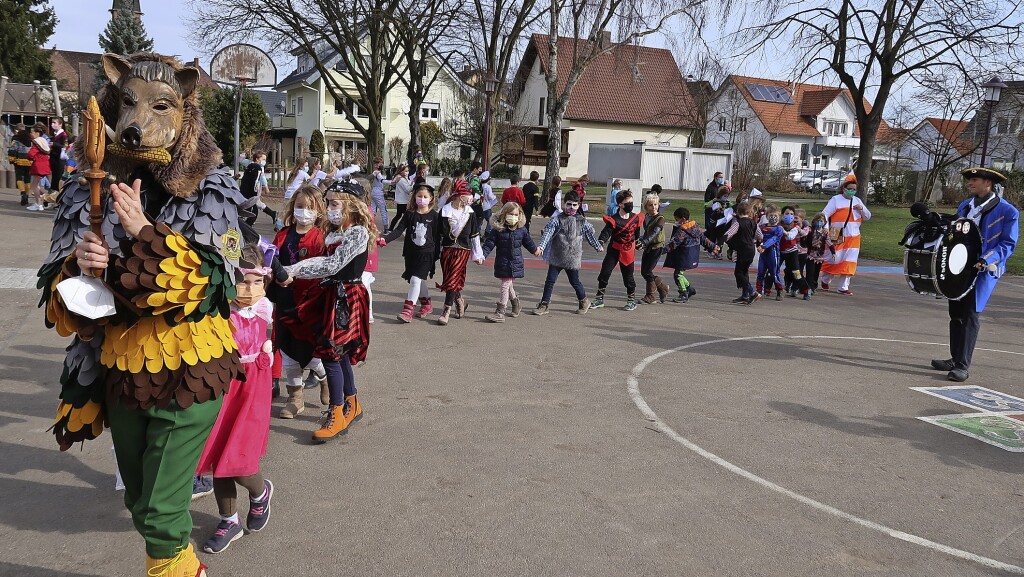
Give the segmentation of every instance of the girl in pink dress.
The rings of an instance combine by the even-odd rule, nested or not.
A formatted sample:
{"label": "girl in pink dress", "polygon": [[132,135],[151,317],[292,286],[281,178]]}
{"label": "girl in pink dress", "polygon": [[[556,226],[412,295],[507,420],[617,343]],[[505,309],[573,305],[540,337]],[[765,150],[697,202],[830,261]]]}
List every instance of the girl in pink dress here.
{"label": "girl in pink dress", "polygon": [[265,454],[268,443],[272,392],[272,344],[268,337],[268,327],[272,320],[273,306],[265,296],[265,284],[269,282],[271,270],[266,264],[274,254],[273,245],[261,242],[259,247],[246,247],[240,260],[240,269],[244,276],[244,280],[236,285],[237,297],[232,301],[230,317],[245,372],[245,382],[234,380],[224,398],[220,413],[207,441],[197,469],[197,475],[213,474],[214,493],[221,518],[216,530],[203,546],[206,553],[220,553],[244,534],[239,521],[236,504],[237,492],[236,483],[247,490],[250,503],[246,526],[249,533],[261,531],[268,521],[274,485],[261,474],[260,461]]}

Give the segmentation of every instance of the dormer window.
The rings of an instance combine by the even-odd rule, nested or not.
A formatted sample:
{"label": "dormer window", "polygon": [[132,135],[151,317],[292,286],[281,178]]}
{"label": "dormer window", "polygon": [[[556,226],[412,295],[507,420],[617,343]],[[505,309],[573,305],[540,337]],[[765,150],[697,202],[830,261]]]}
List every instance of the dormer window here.
{"label": "dormer window", "polygon": [[828,136],[845,136],[848,134],[849,126],[846,122],[830,120],[823,121],[822,132]]}

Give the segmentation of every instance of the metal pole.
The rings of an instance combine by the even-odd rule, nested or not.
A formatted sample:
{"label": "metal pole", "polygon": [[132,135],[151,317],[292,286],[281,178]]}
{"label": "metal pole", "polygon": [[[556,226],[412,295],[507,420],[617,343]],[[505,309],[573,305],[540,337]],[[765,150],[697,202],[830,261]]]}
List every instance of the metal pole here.
{"label": "metal pole", "polygon": [[55,115],[63,120],[62,108],[60,100],[57,82],[55,79],[51,79],[50,84],[54,99],[54,106],[56,114]]}
{"label": "metal pole", "polygon": [[236,100],[234,124],[234,159],[233,163],[234,169],[234,174],[237,175],[239,171],[240,133],[240,114],[242,99],[242,94],[244,90],[244,82],[240,82],[236,88]]}
{"label": "metal pole", "polygon": [[980,163],[980,167],[984,169],[986,160],[988,143],[990,131],[991,129],[992,113],[994,106],[993,102],[988,102],[988,110],[982,147]]}

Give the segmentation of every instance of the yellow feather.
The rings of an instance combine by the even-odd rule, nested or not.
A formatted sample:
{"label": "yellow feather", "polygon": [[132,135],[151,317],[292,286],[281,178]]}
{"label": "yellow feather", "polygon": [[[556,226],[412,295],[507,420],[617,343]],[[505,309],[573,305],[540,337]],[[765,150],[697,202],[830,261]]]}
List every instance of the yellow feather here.
{"label": "yellow feather", "polygon": [[98,437],[102,434],[104,425],[102,420],[92,421],[92,434],[93,438]]}
{"label": "yellow feather", "polygon": [[182,357],[175,350],[175,354],[166,354],[164,358],[164,364],[168,369],[173,371],[178,369],[180,366]]}
{"label": "yellow feather", "polygon": [[205,297],[205,293],[206,285],[196,285],[191,288],[188,292],[188,296],[190,300],[195,301],[202,301]]}
{"label": "yellow feather", "polygon": [[163,359],[161,358],[150,359],[146,358],[145,365],[147,372],[151,373],[155,373],[159,371],[163,366]]}
{"label": "yellow feather", "polygon": [[92,423],[99,417],[101,408],[99,404],[91,400],[90,400],[80,410],[81,414],[80,418],[85,423]]}
{"label": "yellow feather", "polygon": [[67,430],[71,432],[76,432],[82,429],[83,425],[84,425],[80,417],[80,411],[74,409],[70,414],[66,426]]}
{"label": "yellow feather", "polygon": [[181,355],[182,361],[191,366],[198,364],[199,359],[197,353],[195,349],[181,350]]}

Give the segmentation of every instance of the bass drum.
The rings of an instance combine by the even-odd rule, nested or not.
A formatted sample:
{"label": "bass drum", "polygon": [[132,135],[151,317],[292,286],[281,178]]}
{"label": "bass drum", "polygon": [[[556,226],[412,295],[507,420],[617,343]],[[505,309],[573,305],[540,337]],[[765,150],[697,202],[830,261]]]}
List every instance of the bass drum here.
{"label": "bass drum", "polygon": [[980,259],[981,237],[977,226],[969,219],[961,218],[941,230],[941,235],[928,234],[929,229],[923,229],[911,236],[905,246],[904,264],[905,278],[911,289],[918,293],[943,297],[958,301],[973,289],[979,272],[974,266]]}

